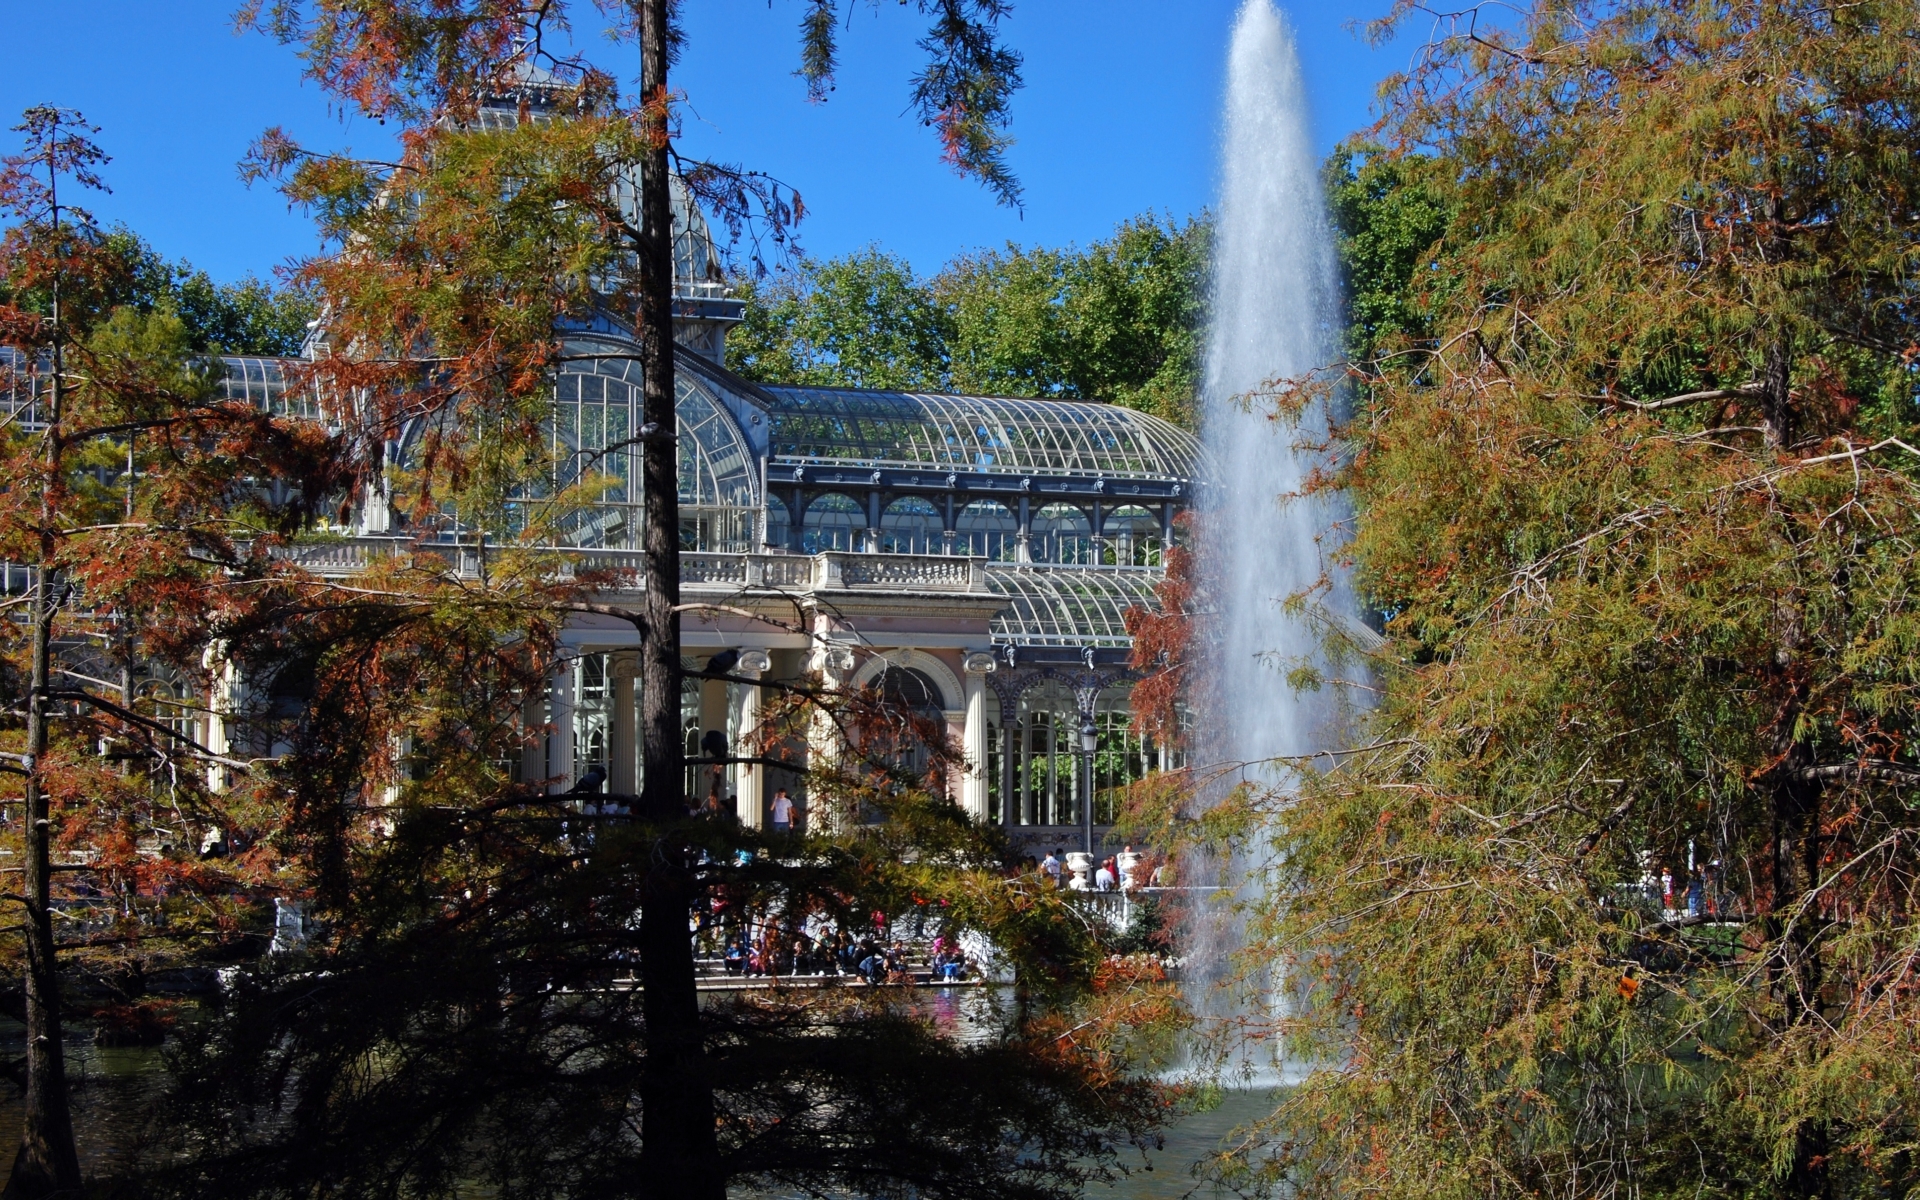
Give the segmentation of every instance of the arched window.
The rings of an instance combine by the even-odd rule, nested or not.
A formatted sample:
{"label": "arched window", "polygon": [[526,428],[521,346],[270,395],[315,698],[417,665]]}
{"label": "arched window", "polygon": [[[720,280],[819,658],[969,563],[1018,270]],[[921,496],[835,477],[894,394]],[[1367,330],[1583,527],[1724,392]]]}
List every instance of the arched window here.
{"label": "arched window", "polygon": [[817,553],[830,550],[849,551],[862,549],[867,518],[863,506],[848,496],[837,493],[828,493],[812,500],[807,509],[803,533],[803,548],[808,553]]}
{"label": "arched window", "polygon": [[942,690],[929,674],[917,669],[890,665],[875,682],[874,686],[891,702],[899,704],[921,715],[939,717],[948,706]]}
{"label": "arched window", "polygon": [[1010,510],[996,501],[981,499],[967,504],[956,516],[955,554],[986,558],[993,561],[1012,562],[1017,557],[1018,522]]}
{"label": "arched window", "polygon": [[1101,556],[1101,563],[1108,566],[1157,567],[1163,565],[1160,524],[1157,516],[1148,509],[1138,506],[1124,506],[1107,515],[1104,527],[1105,544]]}
{"label": "arched window", "polygon": [[873,725],[863,731],[864,751],[910,774],[924,774],[930,763],[929,745],[945,738],[944,711],[948,703],[939,686],[928,673],[912,668],[891,666],[866,685],[884,701]]}
{"label": "arched window", "polygon": [[770,496],[765,510],[766,518],[765,547],[787,550],[791,545],[792,516],[789,508],[790,498],[776,494]]}
{"label": "arched window", "polygon": [[944,550],[944,531],[940,513],[931,501],[921,497],[906,497],[894,501],[883,513],[881,523],[880,550],[884,553],[917,554],[939,554]]}
{"label": "arched window", "polygon": [[1085,513],[1077,507],[1065,504],[1050,504],[1040,509],[1032,518],[1028,551],[1033,561],[1071,565],[1092,565],[1094,559],[1091,526]]}
{"label": "arched window", "polygon": [[[643,508],[639,491],[639,445],[634,439],[642,401],[638,360],[610,354],[586,364],[571,364],[556,377],[550,433],[551,479],[525,488],[515,502],[515,533],[540,519],[558,518],[554,532],[560,539],[582,547],[639,548]],[[752,454],[740,429],[716,398],[696,381],[682,374],[676,381],[676,416],[681,546],[685,550],[739,552],[749,548],[758,501]],[[577,352],[608,348],[599,342],[583,340],[568,347]],[[542,508],[562,496],[567,507],[557,514]]]}

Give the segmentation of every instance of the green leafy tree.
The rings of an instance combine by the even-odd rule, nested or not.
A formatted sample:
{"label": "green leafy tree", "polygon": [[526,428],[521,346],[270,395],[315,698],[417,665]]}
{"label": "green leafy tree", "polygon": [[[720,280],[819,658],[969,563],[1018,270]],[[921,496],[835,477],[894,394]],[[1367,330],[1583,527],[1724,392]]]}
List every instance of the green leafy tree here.
{"label": "green leafy tree", "polygon": [[872,248],[827,262],[806,261],[796,272],[758,283],[742,280],[738,292],[747,303],[745,322],[728,339],[728,361],[750,379],[790,384],[936,390],[946,385],[950,318],[903,259]]}
{"label": "green leafy tree", "polygon": [[1414,287],[1416,273],[1439,270],[1438,244],[1452,218],[1440,187],[1430,187],[1422,180],[1422,172],[1439,168],[1440,163],[1428,156],[1389,155],[1379,145],[1351,144],[1339,148],[1327,161],[1325,194],[1339,234],[1339,258],[1348,317],[1346,353],[1354,361],[1376,367],[1375,351],[1428,336],[1431,323],[1427,311],[1441,295],[1431,280]]}
{"label": "green leafy tree", "polygon": [[1192,424],[1204,309],[1207,226],[1198,220],[1179,223],[1143,216],[1124,223],[1109,237],[1082,250],[1009,247],[961,257],[930,278],[916,277],[908,264],[875,248],[823,263],[804,262],[796,273],[769,284],[741,283],[748,307],[745,325],[729,339],[730,360],[749,378],[776,383],[948,389],[998,395],[1101,399],[1156,413],[1180,423]]}
{"label": "green leafy tree", "polygon": [[1905,1196],[1917,1179],[1916,848],[1916,477],[1912,265],[1920,251],[1911,6],[1768,3],[1560,3],[1533,5],[1502,26],[1464,16],[1448,22],[1389,96],[1383,150],[1336,189],[1356,291],[1365,388],[1343,473],[1361,514],[1352,549],[1364,589],[1390,617],[1365,744],[1270,812],[1277,864],[1254,955],[1288,957],[1304,997],[1289,1027],[1299,1052],[1331,1065],[1293,1093],[1238,1166],[1309,1196]]}
{"label": "green leafy tree", "polygon": [[[132,230],[117,226],[99,233],[97,253],[113,264],[110,274],[102,274],[108,308],[125,307],[141,313],[164,311],[180,319],[191,351],[293,356],[301,349],[318,307],[309,295],[297,288],[276,288],[250,276],[237,283],[220,283],[184,262],[168,262]],[[0,292],[0,300],[10,300],[23,310],[46,315],[51,299],[44,288],[28,288],[15,298]]]}

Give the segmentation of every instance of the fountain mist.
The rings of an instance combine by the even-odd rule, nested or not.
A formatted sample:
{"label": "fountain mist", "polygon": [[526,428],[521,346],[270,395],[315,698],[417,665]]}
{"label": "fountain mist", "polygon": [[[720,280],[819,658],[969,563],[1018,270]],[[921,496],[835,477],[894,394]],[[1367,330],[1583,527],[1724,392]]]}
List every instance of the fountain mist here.
{"label": "fountain mist", "polygon": [[[1269,0],[1245,0],[1232,33],[1222,141],[1221,188],[1212,258],[1211,324],[1202,394],[1203,435],[1214,475],[1201,531],[1205,587],[1216,613],[1202,695],[1202,760],[1244,765],[1245,778],[1284,789],[1286,773],[1262,762],[1328,748],[1337,734],[1337,701],[1326,692],[1300,691],[1288,684],[1288,670],[1320,659],[1320,635],[1305,615],[1285,603],[1329,577],[1338,506],[1324,497],[1295,498],[1316,460],[1294,443],[1320,440],[1330,420],[1324,404],[1309,409],[1296,425],[1271,418],[1271,405],[1246,398],[1270,381],[1301,376],[1334,361],[1338,310],[1332,242],[1310,130],[1304,80],[1290,30]],[[1190,1001],[1217,1026],[1258,1025],[1285,988],[1283,980],[1249,979],[1245,989],[1220,987],[1241,934],[1240,921],[1221,904],[1192,928]],[[1276,1082],[1277,1059],[1242,1046],[1225,1059],[1244,1076]],[[1247,875],[1246,863],[1216,862],[1203,866],[1203,881],[1233,886]],[[1346,607],[1343,588],[1318,595],[1317,605]]]}
{"label": "fountain mist", "polygon": [[1299,489],[1313,463],[1291,448],[1298,436],[1322,433],[1326,415],[1309,413],[1299,430],[1269,419],[1266,406],[1239,399],[1271,380],[1301,375],[1332,362],[1337,311],[1331,238],[1309,127],[1304,83],[1290,31],[1268,0],[1246,0],[1233,31],[1225,115],[1220,197],[1213,253],[1212,317],[1203,389],[1203,435],[1219,475],[1205,532],[1207,556],[1220,617],[1213,684],[1224,701],[1218,714],[1222,758],[1246,762],[1311,752],[1324,731],[1324,704],[1285,685],[1285,667],[1315,654],[1317,638],[1307,622],[1282,610],[1284,598],[1311,587],[1323,572],[1322,541],[1333,515],[1325,503],[1283,499]]}

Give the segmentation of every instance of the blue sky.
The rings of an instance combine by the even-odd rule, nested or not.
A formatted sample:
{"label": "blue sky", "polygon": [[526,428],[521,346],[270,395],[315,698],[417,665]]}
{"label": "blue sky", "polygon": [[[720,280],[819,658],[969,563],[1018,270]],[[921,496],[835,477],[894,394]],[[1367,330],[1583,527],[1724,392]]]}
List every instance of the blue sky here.
{"label": "blue sky", "polygon": [[[1185,216],[1208,205],[1212,193],[1214,140],[1227,32],[1239,0],[1019,0],[1007,27],[1008,41],[1024,53],[1027,86],[1015,98],[1011,162],[1026,189],[1024,213],[1013,213],[939,163],[933,136],[904,111],[923,18],[896,3],[857,3],[842,36],[842,70],[830,101],[810,106],[795,77],[798,0],[685,0],[689,46],[674,79],[692,103],[683,132],[684,151],[769,171],[799,189],[810,211],[800,236],[808,253],[828,257],[875,243],[930,272],[957,253],[1005,243],[1089,242],[1145,209]],[[315,146],[378,151],[388,131],[361,118],[342,119],[300,74],[292,52],[262,37],[231,32],[232,0],[0,0],[12,52],[0,77],[0,119],[40,102],[77,108],[103,129],[97,138],[116,159],[106,170],[115,194],[93,202],[99,217],[132,225],[161,251],[228,279],[262,273],[315,247],[310,224],[267,187],[243,187],[234,168],[250,140],[275,123]],[[1371,50],[1346,26],[1382,12],[1387,0],[1282,1],[1299,36],[1323,148],[1367,122],[1377,81],[1408,63],[1405,49]],[[628,75],[626,64],[608,54],[602,64]]]}

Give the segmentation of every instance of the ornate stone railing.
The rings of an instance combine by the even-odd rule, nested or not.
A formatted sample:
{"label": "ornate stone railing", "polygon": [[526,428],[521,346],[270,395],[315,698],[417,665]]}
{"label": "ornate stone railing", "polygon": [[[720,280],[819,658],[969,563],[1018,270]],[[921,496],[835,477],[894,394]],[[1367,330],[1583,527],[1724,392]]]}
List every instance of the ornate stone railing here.
{"label": "ornate stone railing", "polygon": [[[830,552],[811,556],[768,554],[682,552],[681,580],[688,587],[788,590],[853,590],[989,594],[984,558]],[[319,574],[348,576],[365,572],[383,559],[398,553],[428,554],[444,560],[453,573],[465,579],[480,576],[481,548],[471,543],[415,542],[404,538],[362,537],[294,546],[274,552],[278,558]],[[544,548],[559,556],[562,572],[641,570],[642,553],[633,550]]]}
{"label": "ornate stone railing", "polygon": [[814,557],[818,567],[813,586],[825,589],[835,588],[965,592],[986,590],[985,559],[936,556],[826,553]]}

